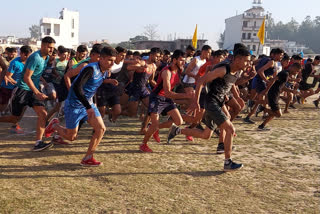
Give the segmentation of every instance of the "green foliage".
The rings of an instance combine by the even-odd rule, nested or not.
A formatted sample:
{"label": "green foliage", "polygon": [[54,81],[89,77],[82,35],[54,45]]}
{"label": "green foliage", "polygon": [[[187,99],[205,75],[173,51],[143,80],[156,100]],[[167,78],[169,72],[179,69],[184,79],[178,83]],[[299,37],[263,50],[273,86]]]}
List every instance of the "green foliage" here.
{"label": "green foliage", "polygon": [[319,41],[320,31],[320,16],[315,17],[313,21],[310,16],[306,16],[306,18],[299,24],[293,17],[290,22],[286,23],[281,22],[275,23],[273,19],[269,19],[269,25],[267,26],[267,30],[269,39],[277,39],[295,41],[304,44],[309,47],[311,52],[320,53],[320,45]]}
{"label": "green foliage", "polygon": [[29,26],[30,36],[32,39],[40,39],[41,33],[41,29],[39,25],[32,25],[30,28]]}

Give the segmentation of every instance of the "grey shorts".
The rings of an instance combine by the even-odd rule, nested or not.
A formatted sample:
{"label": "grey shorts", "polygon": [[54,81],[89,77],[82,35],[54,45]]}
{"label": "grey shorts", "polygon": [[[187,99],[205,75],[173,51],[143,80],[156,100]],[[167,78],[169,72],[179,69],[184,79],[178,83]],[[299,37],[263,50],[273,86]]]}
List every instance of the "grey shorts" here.
{"label": "grey shorts", "polygon": [[227,120],[228,120],[228,118],[224,112],[223,113],[222,107],[221,107],[216,103],[210,103],[210,105],[206,105],[206,110],[204,116],[204,121],[203,121],[208,128],[212,130],[213,130],[219,126]]}

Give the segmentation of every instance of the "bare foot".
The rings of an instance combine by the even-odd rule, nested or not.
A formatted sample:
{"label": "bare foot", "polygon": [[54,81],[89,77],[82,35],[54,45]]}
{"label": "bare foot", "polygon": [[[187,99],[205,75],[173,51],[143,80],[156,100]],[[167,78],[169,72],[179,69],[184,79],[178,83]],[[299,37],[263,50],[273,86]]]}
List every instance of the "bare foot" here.
{"label": "bare foot", "polygon": [[289,110],[285,110],[284,113],[286,113],[286,114],[291,112],[287,111]]}

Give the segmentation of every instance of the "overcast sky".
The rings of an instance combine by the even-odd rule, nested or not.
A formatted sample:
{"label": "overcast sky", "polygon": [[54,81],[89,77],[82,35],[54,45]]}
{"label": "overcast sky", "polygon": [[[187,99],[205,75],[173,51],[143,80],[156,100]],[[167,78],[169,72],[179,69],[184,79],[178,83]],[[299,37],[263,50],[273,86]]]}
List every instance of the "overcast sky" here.
{"label": "overcast sky", "polygon": [[[148,24],[157,24],[160,39],[167,39],[168,35],[171,34],[181,38],[188,38],[192,37],[196,23],[198,26],[198,36],[209,40],[209,44],[216,47],[216,41],[224,30],[225,25],[224,20],[229,17],[242,13],[252,7],[252,0],[225,0],[221,1],[213,0],[160,0],[156,1],[152,0],[119,0],[115,1],[105,0],[93,0],[89,1],[75,0],[58,0],[50,1],[30,0],[26,1],[24,0],[8,1],[0,0],[1,6],[0,21],[0,36],[13,35],[20,37],[26,37],[30,36],[28,28],[33,24],[39,24],[41,17],[49,17],[58,18],[60,11],[64,8],[80,12],[80,42],[85,41],[105,39],[112,43],[115,43],[128,40],[131,37],[142,34],[144,30],[144,26]],[[265,10],[270,12],[275,21],[289,22],[293,16],[300,23],[308,14],[313,18],[320,15],[320,0],[307,0],[303,1],[293,0],[288,1],[272,0],[264,0],[263,3]]]}

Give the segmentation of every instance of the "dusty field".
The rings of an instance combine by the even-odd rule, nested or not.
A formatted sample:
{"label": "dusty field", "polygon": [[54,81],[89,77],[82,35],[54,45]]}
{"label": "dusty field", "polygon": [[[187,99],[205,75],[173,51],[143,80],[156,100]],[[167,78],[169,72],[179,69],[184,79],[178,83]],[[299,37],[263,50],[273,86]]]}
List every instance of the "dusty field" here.
{"label": "dusty field", "polygon": [[[94,157],[105,164],[100,168],[84,168],[78,165],[86,150],[92,130],[87,126],[81,130],[80,139],[68,146],[56,146],[50,150],[36,153],[31,151],[34,137],[33,131],[35,118],[31,116],[23,119],[22,126],[30,132],[24,135],[10,135],[6,124],[0,124],[0,213],[320,213],[320,154],[319,150],[320,134],[320,111],[311,104],[312,97],[307,104],[297,105],[298,109],[270,123],[272,130],[268,132],[256,132],[257,125],[242,124],[242,120],[235,120],[238,135],[235,141],[236,149],[233,154],[234,161],[242,162],[245,166],[241,171],[230,173],[222,172],[224,155],[216,155],[217,138],[213,138],[209,141],[199,140],[188,144],[181,135],[170,145],[164,144],[167,130],[161,131],[162,143],[158,144],[152,141],[149,146],[155,151],[151,155],[138,152],[138,146],[142,140],[142,136],[138,135],[139,123],[137,119],[121,118],[115,127],[109,127]],[[260,123],[259,117],[253,119]]]}

